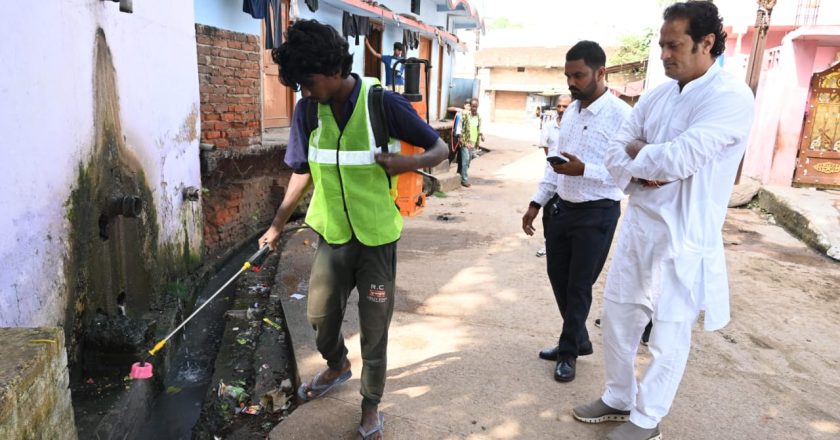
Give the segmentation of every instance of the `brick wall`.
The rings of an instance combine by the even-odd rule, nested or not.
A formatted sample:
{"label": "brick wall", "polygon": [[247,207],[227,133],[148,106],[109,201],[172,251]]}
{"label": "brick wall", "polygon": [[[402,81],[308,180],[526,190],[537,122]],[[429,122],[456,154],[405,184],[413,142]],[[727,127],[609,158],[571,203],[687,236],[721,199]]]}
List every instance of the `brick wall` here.
{"label": "brick wall", "polygon": [[257,35],[237,33],[196,23],[196,36],[201,107],[201,143],[215,145],[217,150],[202,153],[201,173],[203,186],[202,203],[204,218],[204,241],[206,254],[213,255],[265,229],[270,222],[284,194],[291,172],[283,163],[286,142],[262,143],[260,43]]}
{"label": "brick wall", "polygon": [[0,346],[4,347],[4,355],[0,357],[0,439],[44,439],[75,440],[77,436],[71,400],[65,343],[62,328],[0,328]]}
{"label": "brick wall", "polygon": [[208,26],[196,24],[196,34],[202,122],[201,142],[215,145],[219,148],[244,148],[260,143],[261,117],[260,92],[260,45],[257,36],[229,31]]}

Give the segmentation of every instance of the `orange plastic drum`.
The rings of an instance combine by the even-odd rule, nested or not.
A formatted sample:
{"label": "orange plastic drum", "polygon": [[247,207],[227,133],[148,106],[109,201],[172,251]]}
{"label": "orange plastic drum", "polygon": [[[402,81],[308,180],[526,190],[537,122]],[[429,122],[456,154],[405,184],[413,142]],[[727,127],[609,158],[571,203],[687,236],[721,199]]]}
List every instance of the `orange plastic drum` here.
{"label": "orange plastic drum", "polygon": [[[413,216],[419,214],[426,203],[426,198],[423,189],[423,175],[409,171],[398,176],[397,183],[397,195],[396,202],[400,210],[401,215],[406,216]],[[401,154],[405,155],[420,154],[425,151],[421,148],[402,142],[401,145]]]}

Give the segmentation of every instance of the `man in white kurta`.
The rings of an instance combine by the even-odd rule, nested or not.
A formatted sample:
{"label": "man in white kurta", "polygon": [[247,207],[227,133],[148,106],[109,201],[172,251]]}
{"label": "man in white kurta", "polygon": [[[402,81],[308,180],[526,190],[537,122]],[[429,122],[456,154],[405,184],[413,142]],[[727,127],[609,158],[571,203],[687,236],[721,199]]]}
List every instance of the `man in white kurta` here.
{"label": "man in white kurta", "polygon": [[[574,418],[585,422],[628,421],[609,434],[609,439],[661,439],[659,423],[670,409],[687,362],[691,340],[691,328],[703,309],[705,330],[716,330],[728,323],[730,315],[728,286],[721,232],[732,187],[741,157],[744,153],[753,117],[753,95],[744,82],[720,69],[714,59],[723,51],[724,36],[714,26],[705,34],[696,22],[696,15],[719,17],[712,2],[679,2],[666,10],[660,37],[666,74],[673,79],[644,95],[634,109],[629,120],[611,141],[605,163],[617,186],[630,196],[604,291],[605,304],[602,319],[606,376],[605,390],[600,400],[573,409]],[[642,331],[651,317],[654,324],[649,346],[653,358],[639,384],[635,379],[634,360]]]}

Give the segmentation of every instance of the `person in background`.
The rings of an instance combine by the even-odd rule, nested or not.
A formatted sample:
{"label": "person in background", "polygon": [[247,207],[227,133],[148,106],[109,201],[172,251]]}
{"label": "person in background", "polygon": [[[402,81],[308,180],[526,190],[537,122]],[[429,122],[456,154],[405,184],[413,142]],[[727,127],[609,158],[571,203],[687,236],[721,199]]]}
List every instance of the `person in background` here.
{"label": "person in background", "polygon": [[460,146],[461,142],[462,130],[462,119],[464,113],[470,113],[470,107],[471,99],[466,99],[462,108],[452,107],[448,109],[454,110],[455,114],[453,122],[452,137],[452,147],[453,151],[457,151]]}
{"label": "person in background", "polygon": [[[558,99],[556,106],[556,115],[551,118],[545,123],[541,125],[539,145],[544,151],[545,155],[548,155],[549,148],[556,147],[559,140],[559,133],[560,123],[564,113],[570,104],[572,100],[569,95],[561,95]],[[548,226],[548,218],[550,215],[550,210],[547,209],[543,211],[542,221],[545,231]],[[535,253],[538,258],[546,255],[546,247],[544,246]],[[550,205],[556,201],[554,197],[546,203]]]}
{"label": "person in background", "polygon": [[461,178],[461,185],[465,187],[470,187],[468,173],[469,165],[479,146],[480,142],[484,142],[484,136],[481,130],[481,118],[478,112],[479,102],[477,98],[471,98],[469,111],[463,112],[461,124],[461,146],[459,152],[460,156],[459,167],[459,171]]}
{"label": "person in background", "polygon": [[[686,1],[665,8],[659,39],[665,72],[672,80],[644,94],[633,109],[629,122],[612,138],[605,162],[613,181],[629,195],[627,208],[606,282],[601,320],[605,357],[605,388],[600,398],[571,410],[577,420],[588,423],[625,421],[606,436],[611,440],[644,440],[661,439],[660,423],[669,412],[684,373],[690,351],[692,330],[701,310],[705,310],[703,324],[708,332],[723,328],[730,319],[729,290],[722,237],[722,229],[737,170],[744,153],[753,121],[754,97],[743,80],[720,68],[715,59],[724,53],[726,36],[716,5],[709,1]],[[643,330],[651,318],[653,323],[649,344],[652,359],[638,382],[634,359]],[[704,436],[714,438],[714,426]]]}
{"label": "person in background", "polygon": [[555,105],[556,114],[550,117],[545,119],[540,131],[539,145],[547,156],[550,146],[551,148],[550,142],[555,142],[560,138],[556,135],[560,127],[560,123],[566,110],[573,100],[570,95],[561,95],[558,99],[556,106]]}
{"label": "person in background", "polygon": [[[298,388],[298,398],[304,402],[319,398],[352,376],[351,366],[341,329],[348,298],[354,287],[360,292],[358,301],[362,363],[361,376],[362,412],[358,430],[361,439],[381,439],[384,419],[378,408],[384,390],[387,366],[388,332],[394,306],[396,267],[396,244],[402,232],[402,217],[394,202],[397,174],[434,166],[446,158],[447,146],[401,95],[388,91],[382,95],[389,135],[426,150],[421,154],[405,156],[394,153],[383,153],[371,140],[372,124],[367,110],[368,90],[378,83],[377,79],[360,77],[351,73],[352,59],[346,39],[331,27],[312,20],[300,20],[288,28],[286,41],[271,53],[279,67],[281,82],[303,95],[296,105],[284,162],[293,170],[287,190],[270,227],[259,239],[259,244],[275,249],[285,224],[310,187],[314,189],[305,221],[320,237],[311,272],[307,303],[307,316],[316,333],[316,345],[328,367]],[[312,126],[306,116],[311,109],[317,112],[318,123]]]}
{"label": "person in background", "polygon": [[397,93],[402,93],[404,85],[404,63],[397,62],[404,59],[404,49],[403,44],[399,42],[395,42],[393,46],[393,55],[383,55],[378,52],[372,47],[367,39],[365,39],[366,48],[370,51],[373,56],[381,60],[386,67],[386,75],[385,82],[386,88],[391,89],[392,85]]}

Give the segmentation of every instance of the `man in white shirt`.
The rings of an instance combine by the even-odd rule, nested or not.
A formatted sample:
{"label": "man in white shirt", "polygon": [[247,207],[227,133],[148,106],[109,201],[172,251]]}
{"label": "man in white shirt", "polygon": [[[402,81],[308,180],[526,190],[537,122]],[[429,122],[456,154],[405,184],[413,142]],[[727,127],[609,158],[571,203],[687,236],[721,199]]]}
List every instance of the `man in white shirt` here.
{"label": "man in white shirt", "polygon": [[[705,330],[717,330],[729,322],[729,294],[721,232],[738,165],[746,146],[753,117],[753,95],[744,82],[722,70],[714,61],[725,49],[726,36],[715,4],[705,1],[688,1],[667,7],[659,39],[666,74],[673,79],[642,96],[630,118],[611,141],[605,163],[616,184],[629,194],[628,205],[605,287],[602,319],[605,359],[605,390],[600,399],[573,409],[574,418],[584,422],[626,421],[606,437],[613,440],[661,439],[659,424],[669,411],[686,366],[690,348],[692,326],[703,309]],[[652,359],[639,383],[635,379],[634,362],[640,334],[650,318],[654,319],[649,346]]]}
{"label": "man in white shirt", "polygon": [[522,219],[523,232],[531,236],[534,232],[533,222],[542,207],[550,212],[544,220],[547,271],[563,322],[558,344],[539,352],[539,358],[556,361],[554,377],[557,381],[566,382],[573,380],[576,373],[576,360],[578,356],[592,354],[593,350],[586,326],[586,321],[592,301],[592,288],[605,262],[620,213],[619,201],[623,196],[622,191],[616,187],[603,164],[604,156],[610,136],[617,131],[630,113],[630,107],[607,90],[605,82],[605,52],[596,42],[580,41],[566,53],[565,73],[572,96],[575,100],[564,113],[563,120],[552,141],[543,178]]}
{"label": "man in white shirt", "polygon": [[[564,113],[572,101],[571,96],[567,95],[561,95],[558,99],[556,106],[556,114],[549,119],[545,120],[541,127],[540,134],[539,145],[543,150],[547,157],[549,148],[556,148],[559,140],[559,130],[561,121]],[[551,211],[547,209],[543,211],[542,221],[544,228],[544,232],[548,224],[549,212]],[[544,246],[535,253],[538,258],[546,255],[546,247]],[[546,204],[550,204],[556,201],[552,198]]]}
{"label": "man in white shirt", "polygon": [[[571,103],[573,99],[568,95],[561,95],[558,99],[556,106],[556,115],[546,119],[541,127],[540,134],[539,145],[544,151],[547,156],[550,147],[556,146],[556,143],[559,138],[558,134],[560,126],[564,113]],[[553,141],[555,145],[550,145]]]}

